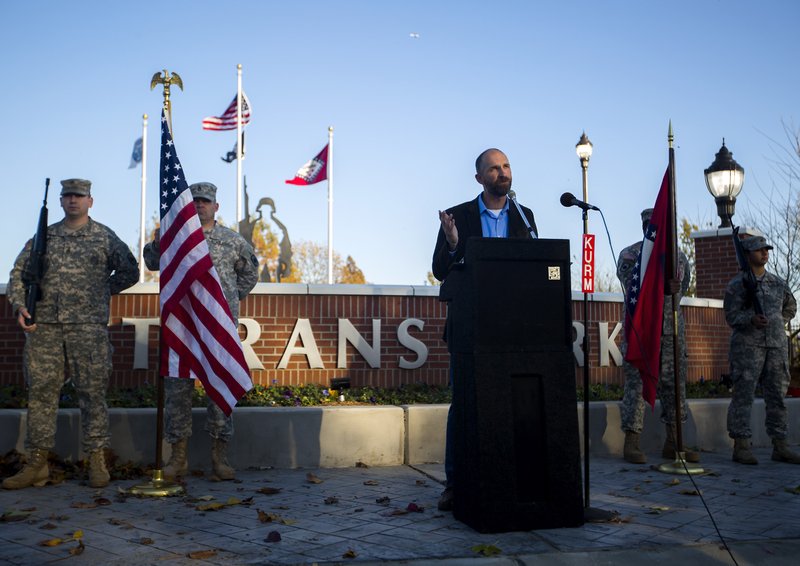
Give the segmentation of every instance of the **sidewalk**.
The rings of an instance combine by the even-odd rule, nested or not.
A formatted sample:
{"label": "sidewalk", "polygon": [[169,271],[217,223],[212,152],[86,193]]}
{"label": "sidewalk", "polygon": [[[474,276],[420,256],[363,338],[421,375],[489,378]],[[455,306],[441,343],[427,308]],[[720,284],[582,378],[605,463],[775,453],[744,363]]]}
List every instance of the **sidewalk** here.
{"label": "sidewalk", "polygon": [[[525,564],[580,565],[635,563],[732,564],[688,476],[665,475],[646,466],[632,466],[617,458],[595,458],[591,462],[591,506],[619,512],[621,521],[574,528],[482,535],[436,509],[442,475],[441,465],[299,470],[240,470],[237,482],[213,483],[202,477],[188,477],[185,497],[157,498],[126,497],[123,491],[137,482],[115,482],[105,489],[93,490],[80,481],[68,481],[59,485],[0,492],[0,508],[6,520],[0,523],[0,564],[42,564],[65,560],[67,564],[293,564],[403,561],[418,564],[473,564],[500,565]],[[728,453],[702,453],[703,465],[712,473],[693,476],[739,564],[795,564],[800,553],[800,495],[786,490],[800,488],[800,466],[771,462],[769,449],[756,449],[759,466],[734,465]],[[84,549],[78,557],[69,554],[79,545],[75,540],[56,546],[40,546],[41,541],[69,537],[81,530]],[[481,557],[479,549],[499,552],[492,557]],[[7,521],[15,513],[28,515],[24,520]],[[275,531],[281,541],[267,542],[268,537]],[[224,503],[218,510],[200,508]],[[413,502],[422,511],[407,511]],[[280,491],[265,495],[264,487]]]}

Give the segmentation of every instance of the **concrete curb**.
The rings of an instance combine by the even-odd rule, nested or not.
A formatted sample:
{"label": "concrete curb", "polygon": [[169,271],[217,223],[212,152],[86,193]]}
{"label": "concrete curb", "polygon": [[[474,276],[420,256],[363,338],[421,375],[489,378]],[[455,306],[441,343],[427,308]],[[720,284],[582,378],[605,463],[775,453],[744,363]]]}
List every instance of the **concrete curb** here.
{"label": "concrete curb", "polygon": [[[370,466],[386,466],[443,462],[448,405],[413,405],[409,406],[281,407],[242,407],[235,410],[235,434],[230,446],[229,457],[231,464],[240,469],[255,467],[294,468],[328,468],[351,467],[361,462]],[[110,409],[111,447],[121,460],[141,464],[151,464],[155,458],[155,409]],[[705,451],[728,452],[732,445],[725,429],[728,399],[689,400],[689,418],[683,429],[684,444]],[[590,452],[594,455],[621,455],[623,442],[618,402],[593,402],[590,408]],[[79,409],[59,410],[55,452],[64,458],[76,460],[83,456],[79,446],[80,418]],[[27,418],[26,410],[0,409],[0,450],[4,453],[12,449],[23,451]],[[205,409],[193,409],[193,434],[189,445],[190,467],[210,467],[210,438],[204,433]],[[646,453],[660,452],[666,430],[659,420],[660,408],[658,404],[653,412],[647,409],[641,443]],[[764,428],[765,410],[763,400],[757,399],[753,407],[752,426],[754,434],[752,440],[755,446],[770,446],[770,440]],[[800,399],[786,399],[789,415],[789,444],[800,444]],[[583,405],[578,404],[577,416],[581,433]],[[166,444],[163,458],[169,457],[169,448]]]}

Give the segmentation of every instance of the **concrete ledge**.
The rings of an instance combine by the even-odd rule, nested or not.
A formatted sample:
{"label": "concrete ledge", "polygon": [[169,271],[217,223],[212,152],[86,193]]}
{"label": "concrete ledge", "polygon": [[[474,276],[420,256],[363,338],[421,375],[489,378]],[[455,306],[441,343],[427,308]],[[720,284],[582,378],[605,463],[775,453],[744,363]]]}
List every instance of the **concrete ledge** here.
{"label": "concrete ledge", "polygon": [[[291,468],[314,467],[352,467],[359,461],[371,466],[435,463],[443,462],[448,405],[414,405],[407,406],[264,408],[244,407],[235,410],[235,434],[230,446],[229,459],[236,468],[261,467]],[[110,416],[112,447],[121,460],[142,464],[152,463],[155,458],[156,409],[111,409]],[[684,443],[703,451],[728,452],[733,444],[726,431],[727,399],[689,401],[689,419],[684,428]],[[595,455],[621,455],[623,443],[618,402],[594,402],[590,409],[590,452]],[[77,409],[59,410],[55,451],[62,457],[75,460],[82,457],[79,445],[80,415]],[[26,410],[0,410],[0,451],[23,450],[27,418]],[[190,467],[206,469],[210,466],[210,438],[204,431],[205,409],[193,409],[193,434],[189,445]],[[659,454],[666,432],[660,421],[660,404],[654,411],[646,410],[642,446],[647,453]],[[764,426],[765,410],[763,400],[756,400],[753,407],[753,443],[757,446],[770,446]],[[789,444],[800,444],[800,399],[785,399],[789,410]],[[578,404],[577,415],[581,434],[583,405]],[[165,445],[164,458],[169,457],[169,447]]]}

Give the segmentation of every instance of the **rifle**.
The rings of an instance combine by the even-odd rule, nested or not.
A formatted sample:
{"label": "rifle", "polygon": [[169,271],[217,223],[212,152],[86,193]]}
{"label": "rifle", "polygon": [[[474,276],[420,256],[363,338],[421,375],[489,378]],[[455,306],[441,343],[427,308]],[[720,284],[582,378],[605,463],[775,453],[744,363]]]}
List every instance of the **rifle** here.
{"label": "rifle", "polygon": [[741,271],[745,273],[743,284],[746,292],[747,302],[753,305],[754,310],[757,315],[763,315],[763,309],[757,296],[757,283],[756,278],[750,266],[748,258],[738,235],[739,231],[739,227],[732,227],[732,234],[738,263]]}
{"label": "rifle", "polygon": [[41,283],[45,273],[45,257],[47,249],[47,237],[48,217],[47,200],[50,178],[46,178],[44,199],[40,212],[37,229],[30,252],[30,256],[23,274],[23,281],[26,286],[26,308],[30,316],[26,320],[26,325],[34,324],[36,302],[42,298]]}

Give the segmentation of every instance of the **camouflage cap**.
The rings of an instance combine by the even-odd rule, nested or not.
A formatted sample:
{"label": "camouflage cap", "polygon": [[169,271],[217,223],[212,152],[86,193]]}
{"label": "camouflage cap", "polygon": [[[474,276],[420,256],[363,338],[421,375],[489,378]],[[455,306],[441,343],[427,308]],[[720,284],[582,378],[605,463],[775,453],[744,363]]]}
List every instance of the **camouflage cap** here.
{"label": "camouflage cap", "polygon": [[62,188],[61,192],[61,196],[72,194],[87,196],[91,196],[91,182],[84,179],[73,178],[71,179],[66,179],[61,181]]}
{"label": "camouflage cap", "polygon": [[773,246],[769,245],[766,240],[763,236],[751,236],[741,240],[743,248],[748,251],[754,251],[766,248],[766,249],[771,250],[773,249]]}
{"label": "camouflage cap", "polygon": [[201,182],[199,183],[195,183],[189,186],[193,198],[201,198],[212,202],[216,202],[216,196],[217,188],[214,184],[207,182]]}
{"label": "camouflage cap", "polygon": [[644,209],[641,213],[641,219],[643,223],[648,222],[649,222],[653,214],[654,210],[653,208],[646,208],[648,209]]}

